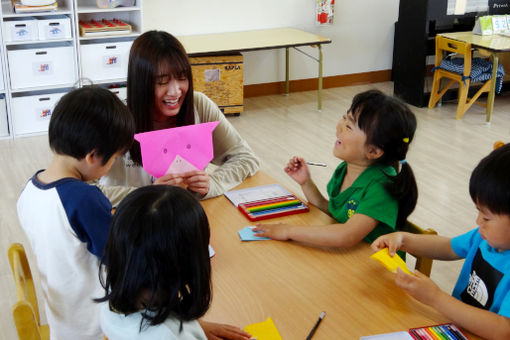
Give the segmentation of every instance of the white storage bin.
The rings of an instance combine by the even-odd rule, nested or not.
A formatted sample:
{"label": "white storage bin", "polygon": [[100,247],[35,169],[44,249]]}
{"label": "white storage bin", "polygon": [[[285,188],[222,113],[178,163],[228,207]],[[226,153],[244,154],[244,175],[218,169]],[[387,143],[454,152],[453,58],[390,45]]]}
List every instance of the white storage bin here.
{"label": "white storage bin", "polygon": [[9,70],[12,89],[20,89],[41,86],[51,86],[74,83],[76,80],[74,65],[74,55],[72,46],[66,46],[62,47],[51,47],[36,49],[8,50]]}
{"label": "white storage bin", "polygon": [[9,135],[8,122],[6,109],[6,105],[5,98],[0,98],[0,137],[5,137]]}
{"label": "white storage bin", "polygon": [[46,132],[47,131],[52,112],[57,102],[66,92],[59,93],[55,93],[17,97],[12,98],[11,102],[13,127],[15,135]]}
{"label": "white storage bin", "polygon": [[72,38],[70,20],[70,18],[65,16],[57,16],[55,17],[46,19],[46,18],[37,20],[38,26],[38,32],[39,40],[49,40],[68,39]]}
{"label": "white storage bin", "polygon": [[110,88],[109,90],[115,94],[125,103],[126,103],[127,99],[127,88],[125,87],[120,87],[118,88]]}
{"label": "white storage bin", "polygon": [[80,47],[82,70],[82,77],[95,81],[126,78],[129,57],[129,53],[132,41],[128,41],[126,42],[117,42],[97,44],[93,44],[81,45]]}
{"label": "white storage bin", "polygon": [[28,17],[21,20],[14,20],[4,21],[4,28],[5,34],[4,38],[6,42],[15,41],[23,41],[38,40],[38,30],[37,21],[33,18]]}
{"label": "white storage bin", "polygon": [[[4,90],[5,88],[3,72],[2,62],[0,60],[0,90]],[[0,50],[1,52],[1,48]]]}

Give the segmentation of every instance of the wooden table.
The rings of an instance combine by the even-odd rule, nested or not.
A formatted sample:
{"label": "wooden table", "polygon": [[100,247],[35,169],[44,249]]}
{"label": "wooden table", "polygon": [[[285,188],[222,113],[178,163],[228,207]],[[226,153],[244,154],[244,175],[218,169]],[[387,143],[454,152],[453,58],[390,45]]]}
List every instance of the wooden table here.
{"label": "wooden table", "polygon": [[[314,34],[297,29],[291,28],[278,28],[274,29],[257,30],[237,32],[213,34],[182,36],[177,37],[181,42],[190,56],[201,56],[215,54],[224,54],[272,49],[286,48],[286,69],[285,94],[289,94],[289,48],[294,48],[309,57],[318,62],[319,66],[318,73],[318,111],[322,109],[323,58],[321,45],[331,43],[331,40]],[[318,59],[298,49],[299,46],[309,46],[318,47]]]}
{"label": "wooden table", "polygon": [[497,53],[506,52],[510,52],[510,37],[495,34],[495,35],[484,36],[475,34],[471,32],[453,32],[449,33],[442,33],[439,35],[452,39],[470,43],[473,47],[487,51],[490,55],[493,61],[492,76],[493,80],[488,94],[486,123],[490,124],[492,112],[493,112],[496,83],[497,68],[499,59]]}
{"label": "wooden table", "polygon": [[[328,313],[312,339],[357,339],[361,336],[406,330],[415,327],[444,323],[449,321],[434,310],[411,298],[394,284],[394,275],[369,258],[372,252],[367,244],[363,243],[351,249],[334,250],[306,247],[294,242],[263,241],[241,243],[237,231],[248,225],[253,225],[223,196],[202,202],[209,218],[211,230],[211,244],[217,254],[212,258],[213,278],[213,300],[211,308],[205,316],[206,320],[233,324],[241,327],[266,320],[271,317],[284,340],[305,339],[322,310]],[[311,205],[311,212],[269,220],[269,223],[281,222],[304,225],[308,224],[325,224],[333,222],[331,218]],[[239,188],[275,183],[269,176],[260,171],[256,175],[246,180]]]}

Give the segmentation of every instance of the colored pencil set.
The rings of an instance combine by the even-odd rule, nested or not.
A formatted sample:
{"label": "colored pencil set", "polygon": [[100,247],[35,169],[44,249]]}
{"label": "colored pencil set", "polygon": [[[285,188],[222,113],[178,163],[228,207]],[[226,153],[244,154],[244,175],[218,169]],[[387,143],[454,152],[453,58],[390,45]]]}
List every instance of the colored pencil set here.
{"label": "colored pencil set", "polygon": [[264,200],[242,203],[238,204],[238,209],[251,221],[256,221],[266,219],[295,214],[309,211],[309,207],[293,195],[289,195]]}
{"label": "colored pencil set", "polygon": [[443,324],[431,326],[410,329],[409,332],[412,337],[417,340],[469,340],[452,322],[447,324]]}

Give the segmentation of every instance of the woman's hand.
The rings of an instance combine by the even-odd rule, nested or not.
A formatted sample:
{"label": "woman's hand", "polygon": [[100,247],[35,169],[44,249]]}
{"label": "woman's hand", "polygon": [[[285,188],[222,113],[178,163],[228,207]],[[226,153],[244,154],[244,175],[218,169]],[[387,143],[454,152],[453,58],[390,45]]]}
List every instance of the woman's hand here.
{"label": "woman's hand", "polygon": [[204,196],[209,192],[210,184],[210,178],[206,171],[195,170],[182,174],[184,183],[187,187],[187,189],[195,192],[200,194]]}
{"label": "woman's hand", "polygon": [[257,224],[253,230],[255,232],[254,235],[260,237],[268,237],[272,239],[281,241],[285,241],[290,239],[289,232],[294,226],[283,224]]}
{"label": "woman's hand", "polygon": [[219,340],[223,339],[234,340],[246,340],[251,338],[250,334],[247,333],[237,327],[229,325],[209,322],[202,320],[198,320],[198,321],[204,332],[208,340]]}
{"label": "woman's hand", "polygon": [[153,184],[158,185],[166,185],[179,186],[184,187],[184,178],[179,174],[166,174],[156,179]]}
{"label": "woman's hand", "polygon": [[304,159],[300,157],[294,156],[289,161],[287,165],[284,169],[285,172],[300,185],[304,185],[310,178],[310,173],[307,165]]}

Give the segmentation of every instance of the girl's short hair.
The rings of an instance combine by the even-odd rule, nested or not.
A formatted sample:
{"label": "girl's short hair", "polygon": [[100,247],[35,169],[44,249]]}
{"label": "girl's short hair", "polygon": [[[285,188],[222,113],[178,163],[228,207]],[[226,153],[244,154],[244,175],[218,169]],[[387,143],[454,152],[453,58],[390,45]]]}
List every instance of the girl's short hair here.
{"label": "girl's short hair", "polygon": [[[350,109],[359,127],[367,135],[366,144],[376,146],[384,152],[382,156],[376,160],[376,163],[388,166],[393,166],[397,172],[397,176],[391,177],[392,183],[385,188],[392,196],[399,201],[399,211],[397,219],[397,228],[401,228],[405,225],[407,218],[415,208],[418,195],[417,186],[413,172],[406,158],[409,146],[413,139],[417,124],[416,118],[412,111],[401,101],[385,94],[378,90],[370,90],[358,94],[353,99]],[[401,164],[399,173],[399,160]]]}
{"label": "girl's short hair", "polygon": [[96,86],[87,86],[73,90],[66,94],[59,100],[52,113],[48,130],[49,144],[51,149],[58,154],[70,156],[80,160],[95,149],[101,157],[104,166],[115,153],[127,151],[131,147],[135,128],[133,119],[128,110],[118,97],[109,90]]}
{"label": "girl's short hair", "polygon": [[469,189],[471,197],[474,203],[488,209],[491,213],[510,216],[510,144],[508,143],[492,151],[489,155],[482,159],[473,171],[470,178]]}
{"label": "girl's short hair", "polygon": [[[140,329],[149,325],[156,325],[165,321],[169,315],[178,318],[181,322],[198,319],[208,310],[211,300],[211,268],[208,247],[210,234],[207,216],[198,201],[187,191],[179,187],[159,185],[138,188],[123,200],[114,214],[100,269],[100,279],[106,294],[96,302],[108,301],[111,309],[126,315],[141,311],[143,316]],[[106,268],[106,279],[101,276],[102,268]]]}
{"label": "girl's short hair", "polygon": [[[194,124],[193,86],[191,66],[184,48],[180,42],[172,35],[163,31],[152,30],[141,34],[132,44],[129,57],[127,83],[127,105],[135,119],[137,133],[152,131],[153,127],[152,112],[154,107],[155,87],[158,76],[158,71],[163,67],[170,72],[172,76],[179,78],[186,77],[190,83],[177,119],[177,126],[182,126]],[[130,157],[138,165],[142,164],[139,142],[135,141],[130,150]]]}

